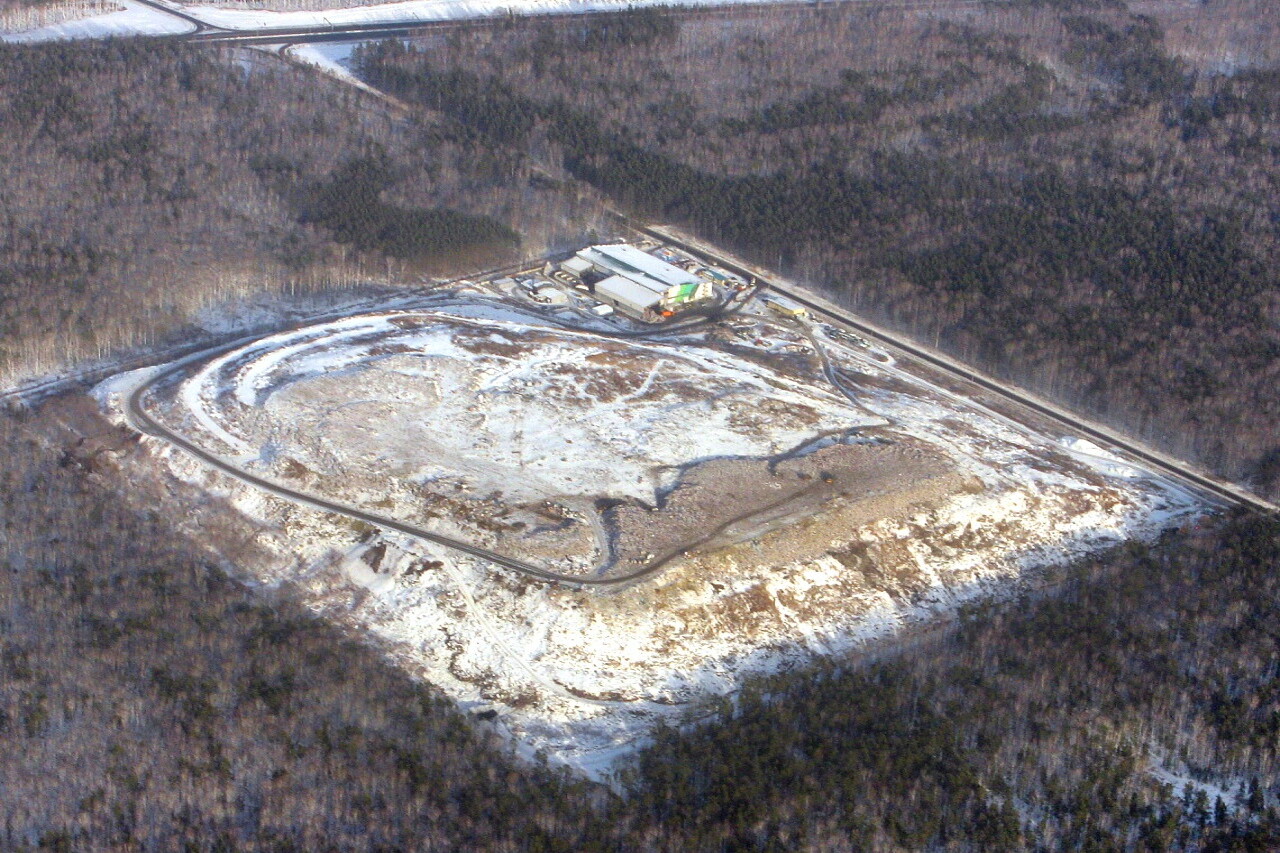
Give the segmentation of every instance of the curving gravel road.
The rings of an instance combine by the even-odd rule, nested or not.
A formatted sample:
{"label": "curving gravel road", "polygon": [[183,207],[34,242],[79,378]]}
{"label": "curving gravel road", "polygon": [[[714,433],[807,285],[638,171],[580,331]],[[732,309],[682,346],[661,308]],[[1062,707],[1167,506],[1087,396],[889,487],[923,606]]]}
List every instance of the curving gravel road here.
{"label": "curving gravel road", "polygon": [[[680,553],[673,552],[626,574],[602,577],[567,575],[451,537],[445,536],[402,521],[332,500],[293,489],[247,471],[203,448],[157,421],[145,408],[143,398],[158,384],[184,368],[183,363],[168,370],[160,372],[143,383],[128,396],[126,403],[126,417],[133,428],[142,433],[163,439],[204,463],[242,482],[290,501],[364,522],[385,529],[419,538],[493,563],[538,580],[573,586],[617,586],[641,579],[656,573]],[[213,356],[232,348],[227,347],[207,354]],[[605,567],[597,567],[597,573]]]}
{"label": "curving gravel road", "polygon": [[[146,410],[144,399],[154,388],[187,367],[192,358],[186,358],[153,375],[130,393],[125,403],[125,415],[131,426],[139,432],[165,440],[207,465],[247,484],[290,501],[364,522],[385,529],[419,538],[490,562],[537,580],[576,587],[585,586],[605,587],[622,585],[645,578],[659,571],[686,549],[680,549],[664,555],[638,569],[620,575],[598,576],[607,567],[598,565],[589,576],[567,575],[458,539],[423,529],[412,524],[291,488],[243,469],[232,462],[201,447],[187,438],[163,425]],[[682,332],[704,325],[740,309],[747,299],[735,296],[729,303],[699,319],[661,329],[663,333]],[[208,359],[244,345],[242,340],[199,354],[200,359]],[[646,335],[647,331],[632,332],[620,330],[603,336],[630,338]]]}

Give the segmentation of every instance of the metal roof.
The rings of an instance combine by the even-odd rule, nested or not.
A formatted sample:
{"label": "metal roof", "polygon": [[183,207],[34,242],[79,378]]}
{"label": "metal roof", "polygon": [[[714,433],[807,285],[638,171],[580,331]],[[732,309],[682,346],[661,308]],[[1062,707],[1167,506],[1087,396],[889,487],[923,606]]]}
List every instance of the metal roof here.
{"label": "metal roof", "polygon": [[622,275],[613,275],[595,284],[595,291],[598,297],[602,295],[625,305],[629,308],[640,313],[647,309],[658,305],[662,298],[662,294],[654,291]]}
{"label": "metal roof", "polygon": [[625,244],[593,246],[581,254],[592,253],[589,257],[596,261],[603,260],[605,265],[623,274],[640,273],[667,288],[685,284],[697,282],[697,277],[689,272],[659,259],[633,246]]}
{"label": "metal roof", "polygon": [[575,274],[580,274],[592,268],[592,262],[587,259],[576,256],[565,261],[561,264],[561,268]]}

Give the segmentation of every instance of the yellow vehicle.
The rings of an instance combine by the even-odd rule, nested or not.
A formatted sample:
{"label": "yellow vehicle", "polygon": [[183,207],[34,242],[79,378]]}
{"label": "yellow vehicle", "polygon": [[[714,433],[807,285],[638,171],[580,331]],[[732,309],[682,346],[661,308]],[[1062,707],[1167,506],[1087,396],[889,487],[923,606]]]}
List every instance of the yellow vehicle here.
{"label": "yellow vehicle", "polygon": [[776,301],[765,299],[765,304],[770,310],[782,316],[793,319],[804,319],[808,317],[808,313],[806,309],[798,306],[792,307],[788,306]]}

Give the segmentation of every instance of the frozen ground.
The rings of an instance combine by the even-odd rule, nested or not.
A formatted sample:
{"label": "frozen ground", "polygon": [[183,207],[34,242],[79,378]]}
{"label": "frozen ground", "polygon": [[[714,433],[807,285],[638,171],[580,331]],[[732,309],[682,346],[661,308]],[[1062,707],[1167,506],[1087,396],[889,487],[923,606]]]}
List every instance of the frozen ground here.
{"label": "frozen ground", "polygon": [[193,25],[176,17],[129,0],[119,0],[118,5],[124,7],[118,10],[15,33],[0,33],[0,41],[20,43],[74,39],[120,37],[140,35],[174,35],[195,31]]}
{"label": "frozen ground", "polygon": [[[164,2],[166,6],[192,16],[210,26],[230,30],[286,29],[322,26],[345,26],[376,23],[387,24],[471,19],[494,16],[571,14],[595,11],[619,11],[639,7],[672,4],[666,0],[406,0],[402,2],[353,5],[347,8],[326,8],[322,0],[311,3],[314,8],[291,11],[275,11],[268,8],[233,8],[240,3],[225,5],[205,5]],[[129,11],[70,22],[1,38],[11,40],[34,41],[74,38],[100,38],[116,35],[167,35],[190,31],[191,27],[182,20],[136,4],[129,0],[121,0]],[[750,3],[759,0],[686,0],[674,6],[714,6]],[[282,0],[281,5],[295,5],[291,0]],[[263,6],[277,5],[267,0]]]}
{"label": "frozen ground", "polygon": [[[493,723],[523,749],[602,777],[659,722],[694,718],[752,673],[850,649],[946,613],[964,600],[1001,594],[1080,554],[1132,537],[1149,537],[1204,510],[1194,497],[1094,445],[1042,434],[925,382],[887,354],[761,316],[742,316],[701,332],[642,342],[550,328],[510,306],[472,298],[429,311],[361,315],[264,339],[192,367],[151,406],[172,427],[256,473],[495,547],[586,572],[603,558],[610,536],[643,538],[644,529],[743,506],[768,508],[732,535],[692,548],[654,578],[610,591],[547,586],[408,537],[391,537],[260,494],[156,442],[153,449],[169,472],[229,501],[263,525],[262,541],[277,557],[253,566],[257,582],[288,585],[317,611],[381,639],[405,668],[447,689],[464,707],[497,712]],[[123,376],[98,388],[109,411],[138,377]],[[814,345],[826,353],[852,400],[825,379]],[[632,515],[610,528],[610,510]]]}
{"label": "frozen ground", "polygon": [[[343,8],[291,11],[233,8],[217,5],[173,5],[209,24],[229,29],[290,28],[321,25],[334,26],[383,22],[400,22],[458,20],[515,13],[529,15],[576,13],[592,11],[618,11],[650,5],[673,5],[659,0],[405,0],[404,2],[380,3]],[[729,5],[750,0],[694,0],[674,5],[691,6]]]}
{"label": "frozen ground", "polygon": [[350,70],[346,62],[355,44],[349,43],[314,45],[310,44],[292,45],[284,49],[284,53],[295,60],[309,65],[342,82],[381,97],[390,97],[360,81]]}

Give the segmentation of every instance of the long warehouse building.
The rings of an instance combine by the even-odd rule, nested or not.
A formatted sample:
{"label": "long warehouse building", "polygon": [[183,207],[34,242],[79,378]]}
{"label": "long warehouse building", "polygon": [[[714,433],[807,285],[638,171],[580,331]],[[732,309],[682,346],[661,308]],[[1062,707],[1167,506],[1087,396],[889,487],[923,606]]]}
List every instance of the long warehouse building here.
{"label": "long warehouse building", "polygon": [[604,278],[593,285],[596,298],[637,318],[653,320],[696,302],[713,299],[715,295],[712,283],[630,245],[616,244],[589,247],[578,252],[572,266],[578,269],[588,267]]}

